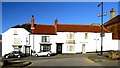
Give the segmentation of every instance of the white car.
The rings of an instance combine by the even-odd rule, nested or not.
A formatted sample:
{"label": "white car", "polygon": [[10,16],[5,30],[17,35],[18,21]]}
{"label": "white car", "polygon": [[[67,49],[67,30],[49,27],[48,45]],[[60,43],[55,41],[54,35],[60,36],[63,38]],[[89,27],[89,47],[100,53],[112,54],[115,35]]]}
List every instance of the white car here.
{"label": "white car", "polygon": [[51,56],[52,52],[50,51],[46,51],[48,52],[38,52],[33,55],[37,57],[40,56]]}

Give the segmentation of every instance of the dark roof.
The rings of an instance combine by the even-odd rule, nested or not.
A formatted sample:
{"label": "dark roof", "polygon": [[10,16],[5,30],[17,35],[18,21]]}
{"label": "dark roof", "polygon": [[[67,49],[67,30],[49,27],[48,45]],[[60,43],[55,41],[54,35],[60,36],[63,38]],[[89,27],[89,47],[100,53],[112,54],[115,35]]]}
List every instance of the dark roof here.
{"label": "dark roof", "polygon": [[105,23],[104,22],[104,26],[107,26],[120,22],[120,15],[117,15],[117,16]]}
{"label": "dark roof", "polygon": [[[10,28],[24,28],[29,32],[31,32],[31,24],[25,23],[27,24],[17,25]],[[36,24],[35,23],[35,25],[36,25]]]}
{"label": "dark roof", "polygon": [[55,26],[53,25],[46,25],[38,24],[36,25],[35,26],[35,27],[32,31],[33,34],[56,34]]}
{"label": "dark roof", "polygon": [[[101,32],[101,27],[100,26],[88,25],[81,25],[67,24],[57,24],[57,31],[60,32]],[[104,28],[103,31],[106,32],[110,32]]]}

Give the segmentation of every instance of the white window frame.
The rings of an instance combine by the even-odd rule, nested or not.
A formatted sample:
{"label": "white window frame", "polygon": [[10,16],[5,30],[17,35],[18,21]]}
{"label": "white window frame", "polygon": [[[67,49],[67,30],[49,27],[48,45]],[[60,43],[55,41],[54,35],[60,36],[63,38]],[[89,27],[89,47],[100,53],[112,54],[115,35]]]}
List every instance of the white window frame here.
{"label": "white window frame", "polygon": [[67,51],[69,51],[73,52],[75,49],[75,45],[67,45]]}
{"label": "white window frame", "polygon": [[42,38],[41,42],[50,42],[50,36],[42,36]]}
{"label": "white window frame", "polygon": [[67,39],[73,40],[74,38],[75,40],[75,33],[74,32],[71,32],[67,33]]}
{"label": "white window frame", "polygon": [[14,44],[20,44],[20,38],[14,38]]}
{"label": "white window frame", "polygon": [[18,35],[17,29],[14,29],[14,35]]}

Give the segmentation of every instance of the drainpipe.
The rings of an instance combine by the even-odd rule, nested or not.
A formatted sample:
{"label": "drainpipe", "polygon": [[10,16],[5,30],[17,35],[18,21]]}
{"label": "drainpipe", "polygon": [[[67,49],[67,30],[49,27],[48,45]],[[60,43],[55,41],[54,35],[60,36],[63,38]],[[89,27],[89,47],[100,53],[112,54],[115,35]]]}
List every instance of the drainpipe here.
{"label": "drainpipe", "polygon": [[34,51],[34,33],[33,35],[33,53]]}

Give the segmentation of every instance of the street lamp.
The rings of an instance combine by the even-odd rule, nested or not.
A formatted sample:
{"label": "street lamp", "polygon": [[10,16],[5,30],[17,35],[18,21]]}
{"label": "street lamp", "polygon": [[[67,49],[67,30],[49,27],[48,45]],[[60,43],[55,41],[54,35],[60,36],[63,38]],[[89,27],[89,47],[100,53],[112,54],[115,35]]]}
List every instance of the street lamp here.
{"label": "street lamp", "polygon": [[107,14],[107,12],[104,12],[103,14],[103,2],[102,2],[97,6],[100,7],[101,5],[101,15],[99,12],[98,17],[101,17],[101,34],[100,32],[101,39],[101,56],[103,52],[102,53],[103,45],[103,39],[104,35],[103,28],[103,16],[106,16]]}

